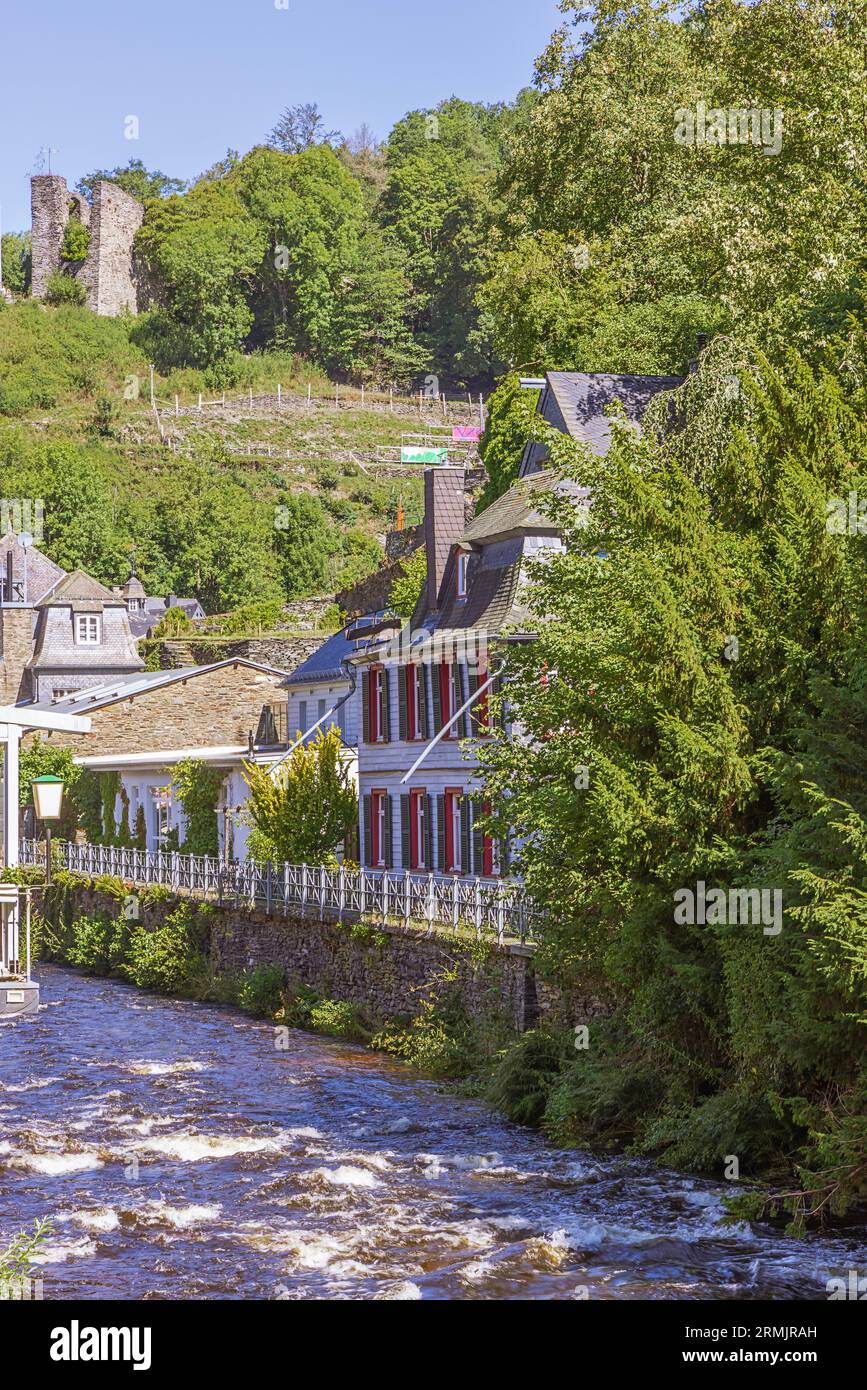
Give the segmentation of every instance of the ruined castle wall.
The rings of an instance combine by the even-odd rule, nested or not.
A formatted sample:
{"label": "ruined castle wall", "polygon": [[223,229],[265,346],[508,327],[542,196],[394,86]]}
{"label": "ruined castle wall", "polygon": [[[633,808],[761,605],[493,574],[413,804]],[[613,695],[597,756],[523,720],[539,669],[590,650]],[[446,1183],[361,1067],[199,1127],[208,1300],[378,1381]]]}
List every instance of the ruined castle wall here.
{"label": "ruined castle wall", "polygon": [[88,256],[79,269],[66,268],[86,286],[88,307],[99,315],[118,316],[126,310],[136,314],[139,305],[132,243],[144,216],[143,205],[112,183],[102,181],[95,186],[92,208],[80,194],[68,190],[65,178],[58,175],[39,175],[31,179],[32,241],[32,294],[35,299],[44,298],[47,278],[62,266],[61,249],[65,228],[71,214],[90,228],[91,238]]}
{"label": "ruined castle wall", "polygon": [[35,299],[43,299],[47,278],[59,268],[61,260],[60,250],[69,213],[70,196],[65,178],[58,175],[40,175],[31,178],[32,258],[32,294]]}
{"label": "ruined castle wall", "polygon": [[100,182],[95,186],[90,226],[91,242],[85,270],[88,289],[88,307],[99,315],[118,316],[126,310],[132,313],[138,312],[138,296],[134,274],[133,240],[143,220],[144,210],[143,205],[116,185],[108,182]]}

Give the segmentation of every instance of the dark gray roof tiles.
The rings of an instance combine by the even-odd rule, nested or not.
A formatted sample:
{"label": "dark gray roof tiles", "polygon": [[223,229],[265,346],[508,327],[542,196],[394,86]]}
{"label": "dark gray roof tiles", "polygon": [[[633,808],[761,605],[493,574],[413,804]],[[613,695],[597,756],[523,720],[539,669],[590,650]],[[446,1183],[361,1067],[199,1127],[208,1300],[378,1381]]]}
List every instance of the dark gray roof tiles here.
{"label": "dark gray roof tiles", "polygon": [[587,497],[587,490],[558,479],[554,471],[548,470],[520,479],[504,494],[487,507],[469,523],[464,532],[461,543],[468,546],[477,545],[521,534],[554,535],[558,530],[557,525],[540,505],[540,495],[551,491],[573,495],[578,503]]}
{"label": "dark gray roof tiles", "polygon": [[[622,406],[627,421],[638,428],[650,402],[659,392],[673,390],[682,383],[683,377],[570,372],[549,372],[537,406],[537,413],[557,429],[587,443],[598,456],[604,456],[611,442],[611,422],[606,412],[618,401]],[[531,441],[527,445],[521,467],[521,477],[528,476],[543,468],[548,456],[547,445]]]}
{"label": "dark gray roof tiles", "polygon": [[285,685],[311,684],[323,681],[348,679],[342,662],[358,651],[358,643],[347,639],[347,632],[359,624],[354,623],[340,632],[325,640],[322,645],[301,663],[286,679]]}

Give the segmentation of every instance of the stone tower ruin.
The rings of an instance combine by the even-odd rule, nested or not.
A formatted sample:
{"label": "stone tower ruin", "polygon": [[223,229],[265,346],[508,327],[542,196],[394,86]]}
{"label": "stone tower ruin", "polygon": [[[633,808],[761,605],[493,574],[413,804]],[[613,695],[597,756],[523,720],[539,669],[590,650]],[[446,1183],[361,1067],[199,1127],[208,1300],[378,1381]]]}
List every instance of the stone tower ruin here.
{"label": "stone tower ruin", "polygon": [[[58,175],[38,175],[31,179],[32,239],[32,294],[35,299],[44,298],[47,279],[55,271],[63,269],[84,284],[87,294],[87,307],[101,316],[117,316],[126,311],[137,313],[141,307],[133,240],[144,216],[144,206],[115,184],[103,180],[95,185],[92,205],[79,193],[68,190],[65,178]],[[62,246],[66,225],[72,219],[81,222],[90,231],[90,243],[86,259],[76,265],[62,260]]]}

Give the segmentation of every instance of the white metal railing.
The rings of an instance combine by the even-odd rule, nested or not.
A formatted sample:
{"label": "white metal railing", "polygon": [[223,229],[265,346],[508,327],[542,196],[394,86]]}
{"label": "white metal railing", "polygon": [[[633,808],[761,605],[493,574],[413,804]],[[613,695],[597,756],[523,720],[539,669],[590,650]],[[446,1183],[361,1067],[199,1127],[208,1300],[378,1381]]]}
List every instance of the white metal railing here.
{"label": "white metal railing", "polygon": [[[111,876],[138,885],[159,885],[199,895],[222,904],[261,906],[269,914],[288,915],[290,911],[313,912],[321,919],[372,918],[387,922],[426,923],[430,931],[438,924],[474,929],[477,937],[531,941],[542,920],[520,883],[498,879],[350,868],[232,861],[171,851],[150,851],[52,840],[52,860],[70,871],[88,877]],[[45,846],[34,840],[22,840],[20,847],[21,864],[38,866],[44,862]]]}

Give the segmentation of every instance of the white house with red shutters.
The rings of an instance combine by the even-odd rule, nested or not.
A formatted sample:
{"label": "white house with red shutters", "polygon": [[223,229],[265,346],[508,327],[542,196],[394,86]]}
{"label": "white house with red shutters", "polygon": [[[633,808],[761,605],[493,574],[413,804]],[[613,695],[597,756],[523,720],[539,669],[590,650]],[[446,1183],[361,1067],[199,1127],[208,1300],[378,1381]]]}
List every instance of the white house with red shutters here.
{"label": "white house with red shutters", "polygon": [[[586,491],[560,480],[548,467],[547,446],[528,440],[517,483],[470,522],[466,522],[464,469],[448,466],[431,467],[425,473],[425,538],[428,578],[410,625],[397,634],[382,623],[357,627],[360,650],[347,661],[357,672],[353,697],[358,703],[361,859],[366,867],[455,875],[494,876],[505,870],[508,847],[493,844],[478,824],[485,811],[476,746],[492,734],[488,702],[498,685],[498,671],[507,643],[533,639],[533,624],[525,602],[531,562],[562,547],[559,531],[540,505],[540,493],[568,493],[579,507],[590,504]],[[638,431],[652,397],[679,385],[682,378],[551,372],[543,382],[536,410],[543,420],[604,456],[611,441],[610,407],[617,401],[623,419]],[[507,700],[499,703],[505,736],[511,736]]]}
{"label": "white house with red shutters", "polygon": [[506,853],[483,832],[480,822],[485,810],[475,747],[493,734],[491,697],[497,690],[504,643],[530,638],[524,598],[528,561],[562,545],[555,524],[537,508],[539,492],[549,490],[555,481],[548,471],[519,482],[469,524],[465,519],[465,470],[439,465],[425,472],[425,537],[428,577],[413,618],[401,632],[384,627],[378,644],[361,622],[357,636],[367,636],[365,648],[349,659],[357,672],[355,695],[360,710],[359,731],[360,846],[365,867],[470,876],[494,877],[504,870]]}

